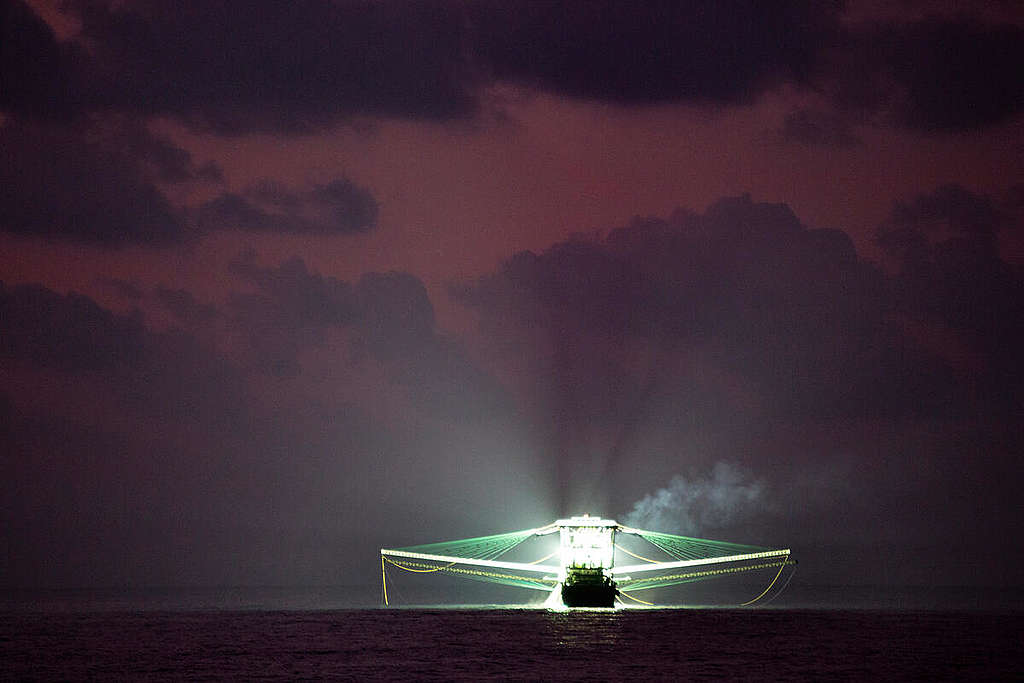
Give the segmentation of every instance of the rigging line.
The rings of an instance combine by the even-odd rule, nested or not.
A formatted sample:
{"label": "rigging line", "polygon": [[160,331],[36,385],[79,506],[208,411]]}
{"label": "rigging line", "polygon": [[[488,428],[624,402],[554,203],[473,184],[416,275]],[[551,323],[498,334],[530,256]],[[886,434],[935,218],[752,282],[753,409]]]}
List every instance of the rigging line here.
{"label": "rigging line", "polygon": [[640,579],[634,580],[624,579],[620,581],[620,585],[629,580],[629,590],[638,591],[693,581],[711,577],[762,569],[784,565],[786,561],[782,563],[766,563],[746,566],[732,567],[721,569],[706,570],[679,574],[661,576],[651,579]]}
{"label": "rigging line", "polygon": [[[452,568],[453,563],[446,566],[419,570],[411,569],[407,566],[395,564],[389,557],[389,562],[407,571],[417,571],[421,572],[444,571],[454,574],[460,574],[475,577],[486,577],[482,580],[494,581],[502,583],[508,580],[519,582],[514,585],[528,584],[532,587],[542,587],[549,590],[553,586],[542,579],[500,573],[458,568]],[[408,565],[414,566],[429,567],[415,562],[409,562]]]}
{"label": "rigging line", "polygon": [[788,576],[785,583],[782,586],[779,591],[778,591],[769,598],[762,604],[768,604],[774,600],[785,591],[789,584],[795,574],[795,568]]}
{"label": "rigging line", "polygon": [[693,559],[691,558],[684,558],[684,554],[668,546],[645,536],[644,538],[653,545],[657,547],[675,559]]}
{"label": "rigging line", "polygon": [[617,543],[614,543],[614,546],[625,553],[637,559],[649,562],[659,564],[663,562],[661,561],[654,560],[644,557],[643,557],[628,550]]}
{"label": "rigging line", "polygon": [[620,589],[619,591],[619,595],[626,597],[639,603],[644,605],[653,606],[655,603],[645,601],[634,597],[628,594],[627,592]]}
{"label": "rigging line", "polygon": [[[764,591],[752,600],[743,603],[739,606],[747,606],[751,605],[759,600],[770,591],[775,584],[788,562],[783,561],[776,576]],[[790,554],[786,554],[786,559],[788,560]]]}
{"label": "rigging line", "polygon": [[548,555],[532,562],[526,563],[532,565],[538,564],[550,558],[559,552],[556,550]]}
{"label": "rigging line", "polygon": [[428,569],[412,569],[397,563],[389,558],[382,555],[382,560],[385,559],[391,564],[399,568],[409,572],[420,573],[430,573],[443,570],[451,567],[457,562],[452,562],[444,566]]}
{"label": "rigging line", "polygon": [[383,589],[383,594],[385,606],[389,605],[387,593],[386,579],[385,564],[385,559],[383,555],[381,557],[382,583]]}

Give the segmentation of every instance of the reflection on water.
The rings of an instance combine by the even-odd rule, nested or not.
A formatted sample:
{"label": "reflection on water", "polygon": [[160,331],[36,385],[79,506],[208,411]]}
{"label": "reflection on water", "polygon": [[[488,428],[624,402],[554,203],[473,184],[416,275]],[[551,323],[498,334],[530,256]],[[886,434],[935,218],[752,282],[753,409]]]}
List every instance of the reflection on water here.
{"label": "reflection on water", "polygon": [[1007,679],[1017,675],[1020,613],[962,611],[611,609],[373,609],[326,611],[185,611],[10,611],[0,615],[0,659],[3,678],[48,680],[115,679],[180,680],[339,678],[350,680],[659,680],[705,678],[753,678],[774,680],[948,678]]}
{"label": "reflection on water", "polygon": [[621,610],[605,608],[575,608],[571,610],[550,611],[546,614],[545,631],[551,641],[562,647],[582,653],[587,650],[604,648],[617,645],[620,641],[620,634],[623,624],[620,616]]}

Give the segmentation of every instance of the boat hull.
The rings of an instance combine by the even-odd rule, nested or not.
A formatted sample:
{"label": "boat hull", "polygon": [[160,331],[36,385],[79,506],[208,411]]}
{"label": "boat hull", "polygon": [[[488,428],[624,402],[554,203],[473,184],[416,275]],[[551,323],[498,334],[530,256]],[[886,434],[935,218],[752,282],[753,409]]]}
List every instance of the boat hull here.
{"label": "boat hull", "polygon": [[605,575],[603,569],[599,567],[570,567],[561,588],[562,600],[565,605],[571,607],[613,607],[618,593],[615,582],[609,577]]}
{"label": "boat hull", "polygon": [[583,584],[569,585],[563,585],[561,591],[563,603],[569,607],[614,607],[615,600],[618,592],[614,585],[610,584],[600,585]]}

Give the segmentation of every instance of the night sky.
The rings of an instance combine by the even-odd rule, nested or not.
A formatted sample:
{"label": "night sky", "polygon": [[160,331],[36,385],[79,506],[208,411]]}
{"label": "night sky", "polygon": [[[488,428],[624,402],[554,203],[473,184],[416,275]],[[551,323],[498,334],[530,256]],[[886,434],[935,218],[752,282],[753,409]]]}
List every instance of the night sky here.
{"label": "night sky", "polygon": [[205,1],[0,0],[0,588],[363,584],[379,578],[377,549],[523,529],[583,511],[669,532],[794,549],[802,581],[833,584],[1024,585],[1021,494],[1024,442],[1024,9],[1020,2],[519,2],[515,0]]}

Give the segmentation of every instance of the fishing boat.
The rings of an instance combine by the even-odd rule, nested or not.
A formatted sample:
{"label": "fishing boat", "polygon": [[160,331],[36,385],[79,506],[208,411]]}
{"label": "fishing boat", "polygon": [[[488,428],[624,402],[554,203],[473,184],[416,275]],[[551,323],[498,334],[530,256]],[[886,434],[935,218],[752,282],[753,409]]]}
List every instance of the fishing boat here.
{"label": "fishing boat", "polygon": [[[764,598],[777,583],[785,568],[795,564],[790,549],[771,548],[689,537],[632,528],[610,520],[585,514],[555,521],[542,527],[495,535],[392,549],[380,549],[384,603],[388,605],[387,586],[388,566],[412,573],[442,573],[477,580],[549,592],[547,603],[568,607],[613,607],[619,604],[651,604],[634,593],[725,575],[760,570],[777,570],[767,589],[754,599],[741,604],[750,605]],[[538,559],[529,562],[507,560],[510,553],[532,539],[542,539],[557,534],[558,546]],[[652,547],[651,551],[643,555],[616,540],[624,534]],[[625,555],[628,564],[616,563],[616,555]]]}

